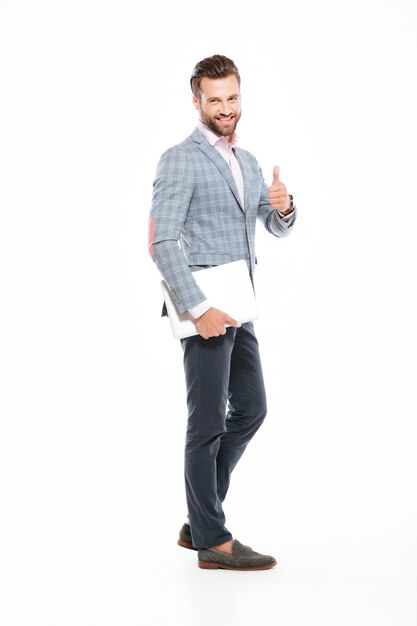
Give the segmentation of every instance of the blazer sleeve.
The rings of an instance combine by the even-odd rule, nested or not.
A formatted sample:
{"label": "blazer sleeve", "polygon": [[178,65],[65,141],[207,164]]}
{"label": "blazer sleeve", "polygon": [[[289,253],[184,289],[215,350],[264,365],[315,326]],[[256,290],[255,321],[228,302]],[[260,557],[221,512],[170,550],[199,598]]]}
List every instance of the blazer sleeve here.
{"label": "blazer sleeve", "polygon": [[154,262],[169,288],[181,314],[205,300],[205,295],[197,285],[190,270],[186,259],[179,245],[180,236],[187,216],[195,184],[194,172],[189,154],[178,146],[174,146],[164,153],[159,162],[153,186],[152,204],[149,223],[149,251]]}
{"label": "blazer sleeve", "polygon": [[258,217],[268,231],[275,236],[280,237],[285,237],[289,235],[296,219],[296,208],[294,205],[294,211],[289,220],[284,220],[273,207],[269,204],[268,195],[268,187],[263,177],[261,168],[258,166],[259,170],[259,174],[262,180],[262,190],[258,210]]}

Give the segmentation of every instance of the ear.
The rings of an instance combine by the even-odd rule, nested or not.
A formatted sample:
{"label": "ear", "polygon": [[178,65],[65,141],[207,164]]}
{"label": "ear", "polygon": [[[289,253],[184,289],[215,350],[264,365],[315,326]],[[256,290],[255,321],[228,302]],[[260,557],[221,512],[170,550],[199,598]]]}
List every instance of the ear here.
{"label": "ear", "polygon": [[200,109],[200,103],[198,99],[197,99],[195,95],[192,96],[192,101],[195,108],[199,111]]}

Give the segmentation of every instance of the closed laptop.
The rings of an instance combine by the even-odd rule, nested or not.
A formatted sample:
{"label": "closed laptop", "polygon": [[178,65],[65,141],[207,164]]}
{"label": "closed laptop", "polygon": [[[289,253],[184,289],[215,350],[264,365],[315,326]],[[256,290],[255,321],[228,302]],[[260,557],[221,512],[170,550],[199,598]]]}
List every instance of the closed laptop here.
{"label": "closed laptop", "polygon": [[[246,260],[240,260],[192,272],[194,278],[208,300],[210,305],[226,313],[242,324],[257,319],[259,315],[259,311],[247,265]],[[172,330],[174,337],[180,339],[198,334],[193,319],[188,312],[180,314],[171,296],[170,291],[165,281],[161,281],[161,285]]]}

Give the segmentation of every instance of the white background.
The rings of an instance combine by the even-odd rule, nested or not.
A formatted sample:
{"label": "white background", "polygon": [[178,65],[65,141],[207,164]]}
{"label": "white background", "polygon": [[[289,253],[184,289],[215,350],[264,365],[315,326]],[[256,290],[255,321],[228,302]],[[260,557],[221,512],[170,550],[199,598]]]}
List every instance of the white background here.
{"label": "white background", "polygon": [[[163,626],[200,624],[310,626],[415,625],[417,621],[416,286],[417,3],[411,0],[206,2],[141,3],[127,0],[0,1],[1,348],[0,533],[0,615],[3,626]],[[228,528],[244,543],[278,557],[278,567],[266,572],[242,573],[198,570],[195,553],[176,546],[177,534],[186,513],[182,463],[186,416],[181,350],[161,316],[160,278],[147,252],[147,225],[153,178],[160,153],[192,132],[196,119],[187,81],[195,62],[216,52],[234,58],[242,77],[241,145],[255,153],[270,184],[275,163],[300,210],[292,235],[283,241],[257,230],[257,290],[262,316],[256,324],[268,393],[269,415],[236,469],[225,506]]]}

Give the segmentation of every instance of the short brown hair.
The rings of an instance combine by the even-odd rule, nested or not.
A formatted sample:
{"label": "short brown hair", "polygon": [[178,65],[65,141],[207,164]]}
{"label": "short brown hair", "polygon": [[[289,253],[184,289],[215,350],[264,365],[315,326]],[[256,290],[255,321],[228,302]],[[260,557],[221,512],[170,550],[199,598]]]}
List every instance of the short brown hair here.
{"label": "short brown hair", "polygon": [[233,61],[225,56],[221,55],[215,55],[201,60],[195,67],[192,73],[190,80],[191,89],[193,94],[196,98],[200,98],[200,82],[203,77],[207,77],[212,79],[225,78],[231,75],[235,75],[240,86],[240,78],[237,67]]}

